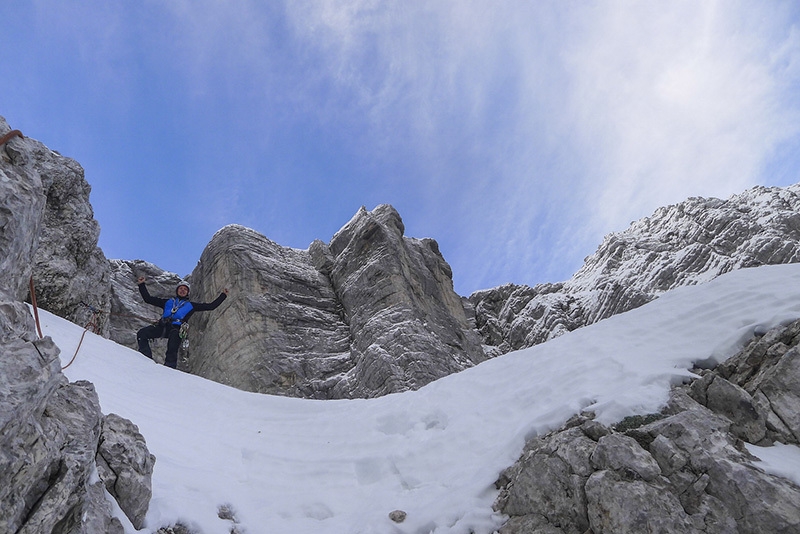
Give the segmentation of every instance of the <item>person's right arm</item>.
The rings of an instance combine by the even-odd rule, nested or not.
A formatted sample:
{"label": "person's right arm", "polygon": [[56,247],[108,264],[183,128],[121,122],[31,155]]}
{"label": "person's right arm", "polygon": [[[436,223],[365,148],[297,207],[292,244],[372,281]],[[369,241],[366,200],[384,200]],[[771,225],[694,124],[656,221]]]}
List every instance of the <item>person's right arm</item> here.
{"label": "person's right arm", "polygon": [[166,299],[154,297],[150,295],[145,284],[145,277],[140,276],[137,281],[138,287],[141,295],[145,303],[149,304],[163,308],[166,303]]}

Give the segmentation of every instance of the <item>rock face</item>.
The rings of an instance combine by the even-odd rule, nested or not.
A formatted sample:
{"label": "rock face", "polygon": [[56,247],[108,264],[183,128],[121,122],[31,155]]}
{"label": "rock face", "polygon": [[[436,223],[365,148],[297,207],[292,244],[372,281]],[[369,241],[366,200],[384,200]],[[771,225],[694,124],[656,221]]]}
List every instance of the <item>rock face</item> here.
{"label": "rock face", "polygon": [[704,377],[673,391],[669,405],[660,413],[645,417],[631,417],[610,428],[593,421],[590,414],[573,417],[562,430],[529,441],[520,460],[503,474],[497,485],[503,489],[495,506],[511,517],[500,534],[536,532],[559,533],[625,533],[654,532],[723,533],[800,532],[800,489],[795,482],[763,472],[742,443],[766,446],[776,442],[797,444],[800,428],[800,320],[753,340],[746,348],[713,371],[700,371]]}
{"label": "rock face", "polygon": [[[0,270],[3,274],[2,284],[14,300],[23,300],[28,294],[29,281],[33,268],[34,259],[39,243],[39,237],[44,218],[44,208],[46,200],[39,174],[24,163],[24,158],[20,155],[13,159],[7,154],[21,154],[25,140],[15,137],[0,147],[0,249],[3,253],[0,257]],[[0,135],[4,135],[11,130],[4,119],[0,116]]]}
{"label": "rock face", "polygon": [[143,436],[139,433],[139,429],[130,421],[115,414],[110,414],[104,418],[96,456],[99,475],[109,493],[119,502],[120,506],[135,528],[139,529],[143,526],[152,493],[151,479],[156,458],[149,453]]}
{"label": "rock face", "polygon": [[583,267],[568,281],[556,284],[544,284],[533,287],[511,284],[475,293],[469,297],[476,310],[477,325],[485,343],[496,347],[502,353],[534,345],[575,329],[639,306],[674,288],[704,282],[735,269],[771,264],[800,262],[800,183],[786,188],[756,187],[726,200],[697,198],[659,209],[651,216],[633,223],[625,232],[608,235],[596,252],[586,259]]}
{"label": "rock face", "polygon": [[213,237],[191,277],[194,297],[207,302],[215,298],[222,288],[230,286],[234,291],[218,310],[193,316],[189,355],[190,372],[250,391],[317,398],[372,397],[420,387],[436,379],[471,366],[485,359],[481,344],[452,285],[452,273],[433,240],[406,238],[401,218],[391,206],[383,205],[370,212],[363,209],[326,244],[316,240],[306,251],[281,247],[258,233],[240,226],[225,227]]}
{"label": "rock face", "polygon": [[[9,207],[14,210],[4,215],[22,228],[37,230],[19,245],[34,250],[34,257],[18,265],[24,265],[23,272],[11,273],[24,279],[26,286],[31,273],[29,265],[33,265],[33,274],[38,305],[83,327],[94,319],[96,332],[107,335],[110,306],[110,270],[106,258],[97,246],[100,230],[89,201],[90,187],[84,178],[84,171],[76,161],[59,155],[34,139],[15,137],[5,145],[3,171],[13,187],[34,193],[34,209],[39,221],[33,221],[24,215],[33,212],[15,205]],[[0,116],[0,136],[11,129]],[[12,200],[21,193],[13,192]],[[16,257],[21,251],[11,251]],[[92,307],[100,313],[94,313]]]}
{"label": "rock face", "polygon": [[[32,315],[22,300],[28,293],[28,283],[36,258],[41,258],[41,244],[52,239],[51,228],[60,226],[55,217],[60,212],[69,222],[80,207],[65,200],[58,209],[46,206],[51,198],[64,199],[72,193],[55,193],[59,180],[45,173],[47,164],[37,160],[41,157],[53,163],[60,157],[51,153],[43,154],[41,145],[32,140],[15,138],[0,148],[0,263],[3,275],[0,279],[0,346],[3,358],[0,368],[0,526],[0,532],[68,534],[123,533],[123,525],[113,514],[102,483],[105,474],[98,477],[98,453],[104,419],[94,387],[88,382],[69,383],[61,372],[59,351],[50,338],[37,339]],[[62,286],[59,291],[43,291],[45,302],[56,294],[62,304],[89,296],[91,292],[55,275],[44,287]],[[149,496],[142,492],[117,496],[122,510],[147,510]],[[47,258],[58,265],[61,253],[70,255],[62,264],[72,266],[76,243],[65,238],[63,245],[50,247]],[[141,483],[148,485],[152,469],[150,465],[129,467],[141,475]],[[0,119],[0,135],[10,130],[4,120]],[[90,259],[96,252],[96,235],[93,244],[88,247]],[[62,266],[55,266],[80,278],[81,273]],[[124,465],[126,456],[121,455],[117,462]],[[130,520],[141,525],[135,514]]]}

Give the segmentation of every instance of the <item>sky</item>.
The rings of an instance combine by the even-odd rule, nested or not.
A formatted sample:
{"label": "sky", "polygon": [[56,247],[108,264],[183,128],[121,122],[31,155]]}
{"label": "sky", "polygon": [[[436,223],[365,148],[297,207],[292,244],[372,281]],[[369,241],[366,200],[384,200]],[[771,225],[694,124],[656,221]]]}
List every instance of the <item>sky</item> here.
{"label": "sky", "polygon": [[0,3],[4,40],[0,71],[0,113],[12,127],[81,163],[92,188],[91,201],[102,229],[99,244],[108,258],[149,260],[167,271],[189,274],[215,231],[228,224],[246,225],[282,245],[305,250],[315,238],[327,242],[361,208],[391,203],[403,217],[407,237],[434,238],[453,269],[455,290],[461,295],[510,282],[530,285],[567,280],[610,232],[617,232],[658,208],[694,196],[727,197],[755,185],[788,185],[800,181],[800,4],[792,0],[527,2],[515,0],[346,0],[284,1],[143,0],[135,2],[25,0]]}
{"label": "sky", "polygon": [[[143,533],[180,521],[201,534],[229,534],[232,524],[216,516],[221,504],[233,510],[241,532],[290,532],[300,534],[380,533],[489,534],[505,519],[491,510],[498,492],[493,485],[500,472],[517,461],[526,438],[558,429],[570,416],[584,409],[596,412],[598,421],[609,425],[627,416],[654,413],[666,402],[670,386],[689,380],[692,362],[699,360],[723,361],[745,345],[757,329],[774,327],[800,317],[800,263],[738,270],[704,284],[676,289],[641,307],[566,334],[548,342],[487,361],[416,390],[368,400],[317,401],[244,392],[160,365],[135,351],[88,332],[81,345],[82,328],[46,312],[41,312],[42,329],[60,348],[64,373],[70,381],[88,380],[95,385],[103,412],[121,415],[136,423],[156,461],[152,479],[153,493]],[[800,483],[800,448],[788,445],[749,447],[759,468]],[[408,513],[404,523],[392,524],[388,514],[396,509]],[[127,534],[136,532],[125,520]]]}

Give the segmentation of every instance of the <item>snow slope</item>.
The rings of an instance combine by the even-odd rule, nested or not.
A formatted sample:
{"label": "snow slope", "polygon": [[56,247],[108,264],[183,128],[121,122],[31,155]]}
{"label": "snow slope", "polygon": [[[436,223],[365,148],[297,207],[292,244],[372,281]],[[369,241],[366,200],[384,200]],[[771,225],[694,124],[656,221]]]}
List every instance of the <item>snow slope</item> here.
{"label": "snow slope", "polygon": [[[370,400],[318,401],[247,393],[158,365],[138,353],[88,333],[74,363],[64,371],[70,381],[85,379],[95,383],[104,413],[117,413],[136,422],[157,460],[153,477],[153,497],[147,519],[146,533],[179,520],[204,534],[228,534],[232,523],[217,517],[218,506],[229,503],[240,521],[239,530],[250,533],[489,533],[503,522],[491,509],[496,493],[493,484],[501,470],[515,462],[526,437],[554,429],[579,410],[593,409],[601,422],[610,423],[627,415],[656,412],[667,398],[669,385],[688,379],[691,362],[708,358],[725,359],[751,337],[756,326],[772,326],[800,316],[800,265],[779,265],[736,271],[700,286],[677,289],[642,307],[559,337],[549,342],[491,360],[415,391]],[[63,366],[71,359],[83,329],[50,314],[42,313],[43,330],[61,347]],[[763,454],[770,466],[797,452],[795,447],[780,447]],[[408,513],[406,521],[395,525],[387,515],[397,508]]]}

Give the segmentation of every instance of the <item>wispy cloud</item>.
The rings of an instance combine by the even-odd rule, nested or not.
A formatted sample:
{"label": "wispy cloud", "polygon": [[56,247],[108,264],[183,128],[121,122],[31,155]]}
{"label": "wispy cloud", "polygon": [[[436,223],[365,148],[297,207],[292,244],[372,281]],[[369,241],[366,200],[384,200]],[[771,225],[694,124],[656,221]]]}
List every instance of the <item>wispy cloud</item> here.
{"label": "wispy cloud", "polygon": [[[582,2],[322,0],[307,2],[149,0],[133,7],[97,2],[82,10],[38,0],[43,35],[55,28],[51,46],[71,42],[89,76],[85,84],[131,121],[156,122],[165,130],[152,143],[163,143],[178,171],[207,191],[230,191],[224,201],[214,200],[215,219],[259,220],[266,198],[276,206],[267,233],[278,241],[303,225],[314,238],[325,238],[319,218],[333,231],[361,205],[392,202],[401,210],[409,235],[437,237],[461,287],[472,289],[507,282],[555,281],[568,277],[602,237],[663,205],[696,195],[726,196],[753,184],[770,182],[763,169],[777,165],[771,159],[797,145],[800,108],[800,8],[794,2],[724,1]],[[293,218],[280,230],[281,218]]]}
{"label": "wispy cloud", "polygon": [[571,45],[566,58],[571,75],[569,112],[582,154],[593,170],[587,182],[597,200],[590,205],[597,225],[615,229],[665,203],[678,201],[689,195],[728,195],[763,180],[760,170],[776,146],[797,134],[798,46],[797,29],[789,24],[777,3],[757,10],[752,3],[651,2],[626,5],[625,10],[600,6],[581,14],[578,25],[584,37]]}
{"label": "wispy cloud", "polygon": [[[394,3],[365,1],[316,2],[288,9],[298,34],[324,51],[332,82],[355,96],[378,136],[402,143],[394,134],[401,131],[417,140],[418,155],[425,154],[433,161],[450,150],[455,137],[468,152],[460,156],[480,160],[485,176],[469,176],[474,198],[453,191],[477,213],[486,209],[480,224],[493,239],[483,241],[500,263],[511,262],[536,242],[555,250],[571,247],[563,243],[555,246],[543,230],[571,237],[575,247],[588,247],[607,231],[620,230],[631,220],[647,214],[658,206],[694,195],[727,195],[764,180],[760,172],[775,147],[797,135],[798,42],[796,25],[785,5],[772,4],[696,2],[596,3],[589,5],[494,3],[489,10],[484,2]],[[454,180],[445,173],[430,180]],[[554,202],[562,208],[547,209]]]}

